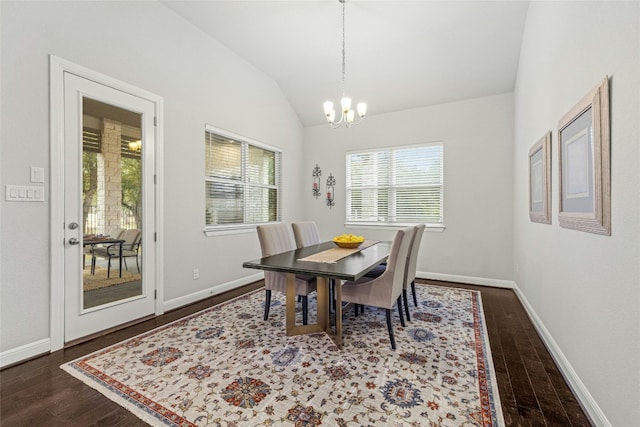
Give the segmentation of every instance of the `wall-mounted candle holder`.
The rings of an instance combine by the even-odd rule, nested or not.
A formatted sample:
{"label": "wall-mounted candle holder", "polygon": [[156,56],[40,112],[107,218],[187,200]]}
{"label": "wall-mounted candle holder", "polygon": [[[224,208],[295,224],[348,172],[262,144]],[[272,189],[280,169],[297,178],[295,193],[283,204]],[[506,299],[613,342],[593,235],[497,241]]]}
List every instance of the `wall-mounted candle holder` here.
{"label": "wall-mounted candle holder", "polygon": [[335,192],[334,187],[336,182],[334,177],[331,172],[328,178],[327,177],[326,186],[326,201],[327,207],[328,205],[330,209],[335,205],[334,200],[335,196]]}
{"label": "wall-mounted candle holder", "polygon": [[320,197],[321,193],[320,188],[320,177],[322,174],[320,167],[316,164],[316,165],[313,170],[312,173],[313,180],[312,195],[316,197],[316,199]]}

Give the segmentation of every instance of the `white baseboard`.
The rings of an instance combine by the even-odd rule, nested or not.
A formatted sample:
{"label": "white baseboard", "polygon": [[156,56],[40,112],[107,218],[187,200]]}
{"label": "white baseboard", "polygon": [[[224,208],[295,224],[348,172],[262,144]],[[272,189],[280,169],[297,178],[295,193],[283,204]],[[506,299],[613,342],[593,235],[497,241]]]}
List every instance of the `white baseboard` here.
{"label": "white baseboard", "polygon": [[513,289],[516,285],[514,281],[509,280],[485,278],[469,276],[455,275],[419,271],[415,273],[417,278],[453,282],[468,284]]}
{"label": "white baseboard", "polygon": [[600,427],[610,427],[612,426],[595,400],[577,374],[546,327],[515,282],[514,283],[514,291],[527,312],[533,324],[569,386],[589,418],[594,425]]}
{"label": "white baseboard", "polygon": [[164,302],[164,312],[181,307],[224,292],[264,279],[264,273],[258,273],[253,275],[245,277],[225,283],[187,295],[170,300]]}
{"label": "white baseboard", "polygon": [[12,349],[0,353],[0,368],[7,366],[50,352],[51,348],[51,343],[49,338],[47,338]]}

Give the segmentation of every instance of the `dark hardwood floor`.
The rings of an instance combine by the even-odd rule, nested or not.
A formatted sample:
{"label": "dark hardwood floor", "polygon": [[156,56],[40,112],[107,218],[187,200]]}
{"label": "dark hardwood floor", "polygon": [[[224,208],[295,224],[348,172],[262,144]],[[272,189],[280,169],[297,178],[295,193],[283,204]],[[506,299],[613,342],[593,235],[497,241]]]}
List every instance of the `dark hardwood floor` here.
{"label": "dark hardwood floor", "polygon": [[[157,327],[262,286],[262,281],[173,311],[166,314],[126,328],[0,371],[0,425],[4,427],[37,426],[145,426],[144,422],[59,368],[61,364]],[[417,282],[481,290],[483,305],[505,422],[507,426],[587,426],[591,425],[563,378],[512,290],[421,280]]]}

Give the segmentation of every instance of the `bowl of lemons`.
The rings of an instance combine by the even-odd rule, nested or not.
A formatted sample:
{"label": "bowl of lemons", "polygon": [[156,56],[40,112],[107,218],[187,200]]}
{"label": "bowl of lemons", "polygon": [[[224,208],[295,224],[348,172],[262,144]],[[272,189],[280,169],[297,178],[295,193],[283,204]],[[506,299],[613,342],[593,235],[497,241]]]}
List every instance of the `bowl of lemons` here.
{"label": "bowl of lemons", "polygon": [[358,236],[351,234],[343,234],[333,238],[333,242],[338,246],[342,248],[356,248],[360,246],[365,240],[363,236]]}

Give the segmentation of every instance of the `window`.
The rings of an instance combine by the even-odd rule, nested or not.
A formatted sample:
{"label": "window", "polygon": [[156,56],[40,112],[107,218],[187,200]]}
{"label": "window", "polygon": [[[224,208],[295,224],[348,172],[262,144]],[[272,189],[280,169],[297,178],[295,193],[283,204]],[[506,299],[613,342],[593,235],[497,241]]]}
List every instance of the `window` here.
{"label": "window", "polygon": [[279,221],[281,192],[280,175],[280,161],[281,153],[264,145],[206,125],[205,132],[205,187],[206,207],[205,214],[207,228],[234,228],[240,225],[254,224]]}
{"label": "window", "polygon": [[347,198],[346,221],[352,224],[378,224],[399,225],[421,223],[437,226],[443,226],[443,143],[432,143],[423,145],[403,146],[347,154],[346,161]]}

